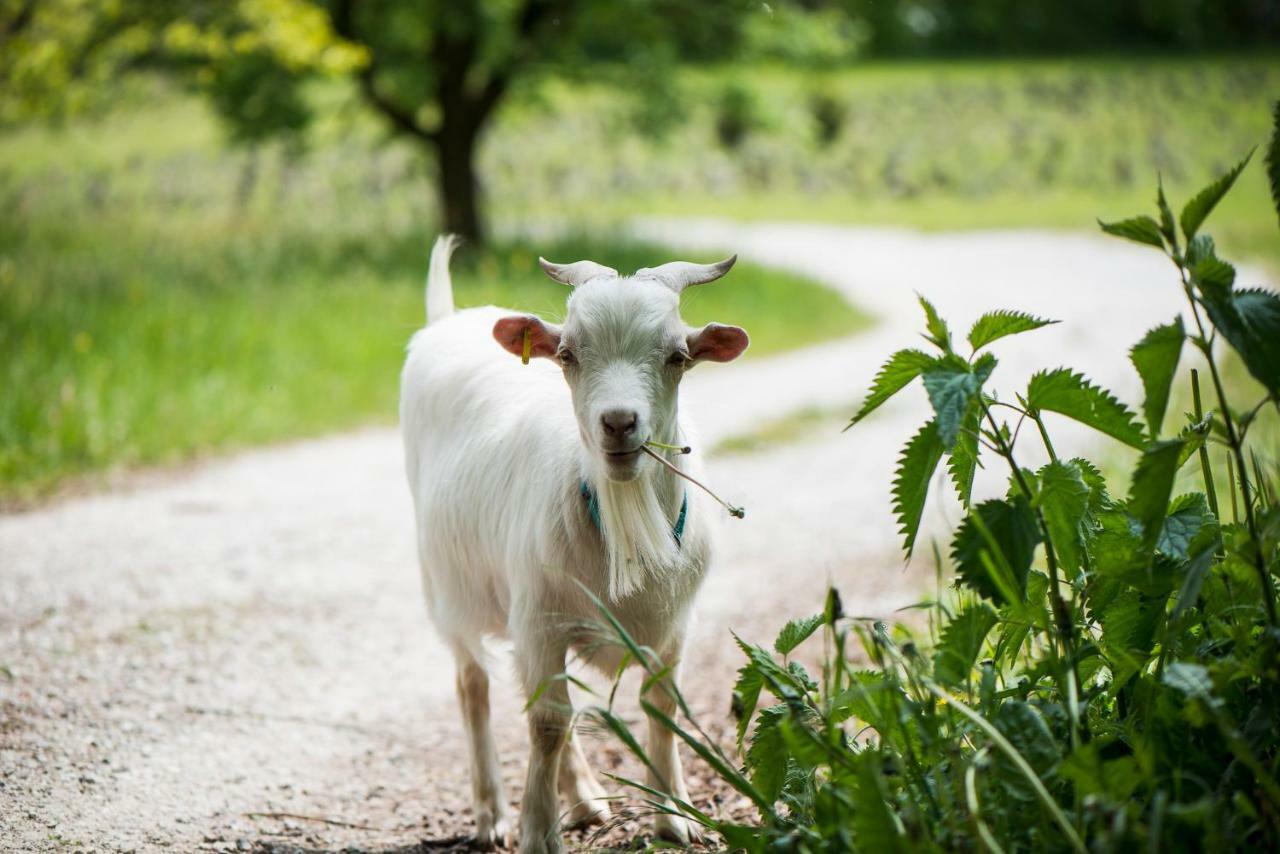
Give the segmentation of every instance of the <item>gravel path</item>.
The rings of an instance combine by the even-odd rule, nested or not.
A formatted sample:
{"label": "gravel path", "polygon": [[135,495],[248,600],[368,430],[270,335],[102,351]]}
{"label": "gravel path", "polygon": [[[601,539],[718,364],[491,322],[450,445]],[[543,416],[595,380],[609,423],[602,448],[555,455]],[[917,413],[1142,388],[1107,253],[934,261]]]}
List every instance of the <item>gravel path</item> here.
{"label": "gravel path", "polygon": [[[466,771],[448,656],[431,632],[420,599],[409,502],[394,430],[373,430],[256,451],[184,471],[143,478],[132,488],[0,518],[0,849],[64,851],[277,849],[391,851],[450,848],[469,830]],[[732,247],[748,258],[812,274],[881,318],[873,333],[777,357],[700,369],[690,375],[684,401],[698,414],[707,446],[764,418],[809,405],[852,406],[887,353],[918,341],[913,290],[928,294],[961,333],[985,307],[1020,308],[1067,321],[1002,347],[996,387],[1010,391],[1036,367],[1072,364],[1134,399],[1136,383],[1124,354],[1147,326],[1171,317],[1181,306],[1171,270],[1152,253],[1103,239],[1033,232],[944,235],[806,225],[746,225],[693,221],[637,224],[647,236],[690,249]],[[720,560],[700,600],[700,625],[692,643],[689,692],[704,721],[724,726],[735,659],[726,630],[765,640],[788,618],[817,610],[827,583],[839,585],[850,613],[886,615],[917,598],[929,567],[903,568],[886,499],[894,457],[927,408],[917,392],[850,433],[711,462],[713,483],[748,510],[746,521],[725,523]],[[513,799],[518,798],[525,746],[519,699],[500,677],[494,689],[495,726]],[[587,739],[597,768],[630,772],[632,767],[608,742]],[[701,782],[694,767],[694,800],[715,809],[738,808]],[[930,506],[927,525],[939,531],[956,512],[944,499]],[[1067,431],[1063,451],[1091,440],[1078,431]],[[629,821],[612,838],[645,830]]]}

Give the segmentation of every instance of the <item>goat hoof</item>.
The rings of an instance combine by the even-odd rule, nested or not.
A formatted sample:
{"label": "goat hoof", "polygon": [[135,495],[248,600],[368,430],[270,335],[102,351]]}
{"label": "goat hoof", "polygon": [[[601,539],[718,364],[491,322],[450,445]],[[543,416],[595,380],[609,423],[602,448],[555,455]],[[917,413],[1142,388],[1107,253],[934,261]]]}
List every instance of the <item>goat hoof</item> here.
{"label": "goat hoof", "polygon": [[487,851],[499,848],[510,849],[512,836],[510,822],[504,817],[500,817],[495,820],[487,817],[481,817],[477,822],[477,829],[472,841],[475,848]]}
{"label": "goat hoof", "polygon": [[654,821],[654,830],[658,837],[681,846],[685,846],[703,842],[703,835],[701,827],[696,823],[684,817],[665,814],[659,814]]}

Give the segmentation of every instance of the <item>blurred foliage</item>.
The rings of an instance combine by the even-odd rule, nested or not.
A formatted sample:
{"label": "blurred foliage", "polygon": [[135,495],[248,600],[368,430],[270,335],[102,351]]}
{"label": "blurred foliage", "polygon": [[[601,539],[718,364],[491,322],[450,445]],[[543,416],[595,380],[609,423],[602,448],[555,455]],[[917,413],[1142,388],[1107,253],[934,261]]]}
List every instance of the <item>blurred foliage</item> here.
{"label": "blurred foliage", "polygon": [[[401,5],[380,0],[244,0],[215,4],[186,0],[0,0],[0,123],[69,114],[110,103],[121,75],[146,67],[177,74],[208,95],[236,141],[253,142],[280,135],[297,138],[314,117],[300,88],[310,80],[340,76],[352,78],[365,106],[381,117],[387,130],[414,141],[434,157],[446,228],[479,238],[483,230],[475,151],[497,107],[520,82],[549,75],[621,85],[639,120],[634,125],[661,137],[672,125],[662,117],[677,98],[671,74],[680,64],[739,60],[784,62],[794,66],[838,67],[861,55],[1058,52],[1123,46],[1215,48],[1275,44],[1280,36],[1280,9],[1265,0],[1093,0],[1067,5],[1047,0],[774,0],[594,0],[441,0]],[[742,87],[725,89],[719,125],[723,147],[736,150],[759,119]],[[832,101],[817,115],[820,133],[831,139]]]}
{"label": "blurred foliage", "polygon": [[[306,137],[306,149],[276,143],[244,151],[223,146],[206,103],[153,82],[127,94],[138,106],[100,121],[74,121],[57,132],[33,127],[0,141],[0,330],[0,504],[37,498],[67,482],[125,467],[173,463],[221,450],[393,420],[404,345],[423,318],[423,280],[435,216],[420,161],[412,152],[384,150],[364,124],[351,136],[326,125]],[[809,280],[747,264],[723,287],[691,290],[683,302],[689,322],[740,322],[752,333],[751,357],[848,333],[866,321],[839,296]],[[610,237],[606,228],[590,237],[547,237],[536,246],[505,239],[484,250],[465,245],[458,257],[456,283],[459,305],[496,303],[557,317],[566,293],[536,267],[539,253],[561,258],[595,257],[626,270],[670,260],[671,250]]]}

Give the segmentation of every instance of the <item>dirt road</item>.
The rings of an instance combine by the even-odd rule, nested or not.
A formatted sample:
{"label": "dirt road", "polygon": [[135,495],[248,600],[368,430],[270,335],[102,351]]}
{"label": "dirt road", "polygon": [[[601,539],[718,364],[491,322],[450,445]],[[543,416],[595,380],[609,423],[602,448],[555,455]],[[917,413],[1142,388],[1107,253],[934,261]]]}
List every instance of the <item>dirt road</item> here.
{"label": "dirt road", "polygon": [[[407,850],[448,847],[469,830],[466,765],[454,701],[451,662],[426,623],[415,564],[410,509],[395,431],[375,430],[256,451],[179,473],[147,477],[125,491],[70,500],[37,511],[0,518],[0,849],[66,851],[306,849]],[[675,246],[734,248],[747,258],[812,274],[879,316],[881,325],[866,335],[773,358],[700,368],[690,375],[684,401],[700,418],[705,445],[799,406],[853,404],[890,350],[919,343],[913,290],[929,294],[961,335],[981,309],[1018,307],[1065,322],[1003,347],[995,387],[1010,393],[1033,368],[1067,364],[1085,370],[1133,400],[1136,383],[1124,354],[1146,327],[1170,318],[1181,306],[1171,269],[1151,252],[1098,238],[1028,232],[940,235],[820,226],[642,222],[638,228]],[[714,484],[748,509],[746,521],[726,521],[720,560],[700,600],[700,626],[692,645],[688,691],[708,723],[725,721],[734,656],[726,630],[765,640],[788,618],[816,611],[827,583],[839,585],[850,613],[886,615],[919,597],[919,572],[902,567],[887,498],[894,457],[927,406],[918,392],[853,431],[710,463]],[[512,797],[518,798],[525,746],[519,699],[500,678],[494,696],[496,730]],[[629,767],[608,743],[588,739],[588,751],[603,770]],[[928,509],[928,526],[939,531],[956,512],[942,500]],[[693,775],[694,798],[705,805],[711,794]],[[1070,430],[1065,451],[1092,439]],[[643,831],[634,821],[617,833]]]}

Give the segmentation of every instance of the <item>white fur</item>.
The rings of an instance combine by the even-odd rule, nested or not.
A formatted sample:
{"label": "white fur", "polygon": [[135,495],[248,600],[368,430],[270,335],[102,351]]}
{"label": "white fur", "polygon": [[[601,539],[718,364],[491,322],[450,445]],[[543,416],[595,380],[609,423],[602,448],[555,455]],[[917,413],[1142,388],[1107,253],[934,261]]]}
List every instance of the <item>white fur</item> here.
{"label": "white fur", "polygon": [[[573,743],[561,759],[561,745],[572,736],[564,681],[552,679],[563,670],[569,650],[608,673],[622,660],[616,647],[598,644],[581,626],[601,620],[584,587],[602,600],[640,644],[651,646],[669,665],[680,658],[691,604],[709,563],[716,505],[650,459],[639,457],[631,480],[618,479],[605,462],[597,429],[601,410],[623,404],[637,409],[645,438],[676,444],[693,443],[691,424],[680,418],[676,402],[680,370],[664,367],[667,351],[695,333],[679,321],[677,292],[655,279],[602,277],[580,284],[570,298],[561,340],[578,354],[579,364],[563,371],[552,358],[523,364],[493,340],[494,323],[515,313],[490,306],[454,312],[447,264],[454,244],[442,237],[432,254],[427,295],[429,325],[413,336],[402,377],[401,417],[407,474],[415,505],[422,576],[432,620],[459,660],[459,694],[470,738],[478,838],[488,844],[507,836],[506,805],[487,728],[487,689],[483,636],[511,637],[525,692],[544,691],[530,710],[531,756],[521,819],[521,851],[561,850],[555,795],[558,774],[573,818],[607,816],[603,794]],[[661,773],[650,782],[678,797],[686,797],[676,752],[662,728],[651,727],[651,746]],[[659,830],[687,842],[695,831],[686,822],[662,816]],[[591,521],[579,486],[585,480],[597,495],[602,532]],[[671,530],[687,493],[688,507],[681,545],[677,548]],[[699,478],[702,464],[696,453],[672,461]]]}

